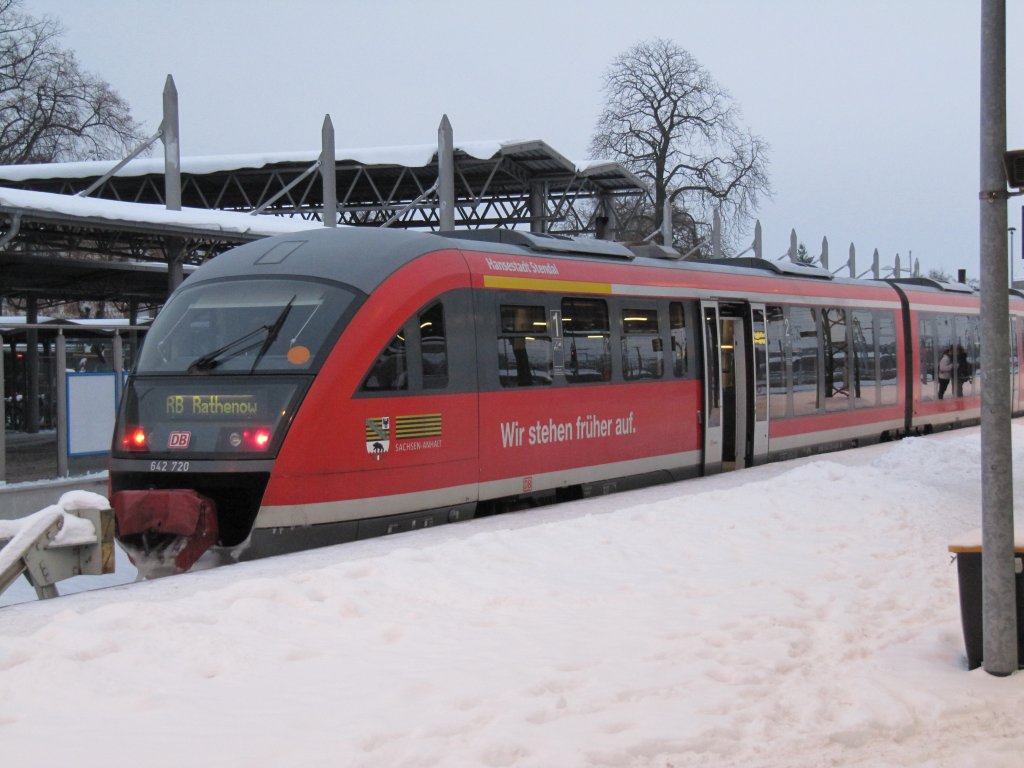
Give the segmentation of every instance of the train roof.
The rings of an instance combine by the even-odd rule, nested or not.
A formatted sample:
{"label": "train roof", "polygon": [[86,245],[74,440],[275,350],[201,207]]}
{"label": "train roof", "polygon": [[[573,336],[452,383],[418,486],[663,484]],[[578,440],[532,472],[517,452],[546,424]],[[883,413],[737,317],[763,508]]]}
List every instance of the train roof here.
{"label": "train roof", "polygon": [[683,260],[676,251],[651,244],[629,245],[619,242],[499,229],[435,233],[360,227],[323,227],[248,243],[220,255],[197,270],[187,284],[243,275],[302,275],[346,283],[367,294],[373,291],[393,272],[418,257],[434,251],[450,248],[507,255],[570,259],[729,274],[743,274],[818,281],[846,285],[884,285],[895,281],[917,289],[961,292],[961,286],[924,279],[874,281],[836,277],[819,267],[753,258]]}
{"label": "train roof", "polygon": [[942,291],[972,295],[976,293],[975,289],[966,284],[941,281],[926,277],[911,277],[909,278],[893,278],[886,280],[890,283],[918,288],[928,288]]}
{"label": "train roof", "polygon": [[419,256],[444,248],[448,244],[430,233],[363,227],[321,227],[311,230],[254,241],[225,252],[203,265],[186,281],[185,285],[243,275],[290,276],[300,275],[346,283],[367,294],[371,292],[396,270]]}

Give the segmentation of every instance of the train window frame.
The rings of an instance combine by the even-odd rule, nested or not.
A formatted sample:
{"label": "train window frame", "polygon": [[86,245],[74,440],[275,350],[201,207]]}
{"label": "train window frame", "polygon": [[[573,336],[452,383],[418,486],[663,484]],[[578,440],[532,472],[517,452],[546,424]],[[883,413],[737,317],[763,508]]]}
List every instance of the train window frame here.
{"label": "train window frame", "polygon": [[[693,315],[696,305],[694,300],[688,301],[671,301],[667,303],[667,317],[666,328],[671,359],[672,373],[675,378],[688,379],[695,377],[692,328],[694,327]],[[678,307],[678,315],[674,308]]]}
{"label": "train window frame", "polygon": [[[665,373],[665,363],[664,324],[659,305],[655,302],[646,302],[627,299],[619,302],[616,311],[617,318],[620,322],[618,346],[620,350],[620,362],[623,380],[629,382],[656,381],[663,380]],[[634,350],[637,355],[637,366],[631,363]],[[634,347],[630,348],[631,340],[638,342]]]}
{"label": "train window frame", "polygon": [[[446,389],[449,384],[449,361],[445,309],[443,301],[435,301],[418,313],[416,327],[419,340],[419,364],[423,390]],[[428,372],[428,338],[438,349],[436,355],[438,359],[429,363],[431,367]],[[437,335],[428,337],[424,332],[428,328]]]}
{"label": "train window frame", "polygon": [[[793,417],[817,415],[821,411],[824,381],[823,373],[824,351],[820,313],[821,307],[797,304],[787,306],[787,327],[790,342],[788,347],[791,365],[790,389],[793,394]],[[808,342],[813,334],[813,344]],[[813,399],[807,396],[813,391]],[[800,363],[798,372],[796,362]]]}
{"label": "train window frame", "polygon": [[[566,349],[563,372],[566,382],[573,385],[610,383],[613,377],[611,314],[607,301],[600,298],[577,296],[563,296],[560,303],[563,342]],[[580,368],[580,346],[577,341],[582,339],[587,353],[587,367]],[[597,356],[592,359],[590,355],[592,348],[597,350]],[[587,308],[598,311],[586,313]]]}
{"label": "train window frame", "polygon": [[889,310],[855,307],[847,311],[853,343],[853,361],[850,368],[853,373],[853,402],[855,408],[867,408],[893,405],[899,402],[899,374],[896,347],[897,343],[896,326],[898,319],[893,311]]}
{"label": "train window frame", "polygon": [[[497,365],[498,383],[501,388],[518,388],[536,386],[548,387],[554,384],[555,364],[550,312],[547,303],[539,297],[526,295],[515,295],[501,298],[496,302],[496,319]],[[510,353],[515,363],[515,376],[510,365]],[[528,379],[522,369],[524,362],[528,367]],[[536,333],[542,323],[544,329],[543,333]],[[520,317],[526,324],[519,324]]]}
{"label": "train window frame", "polygon": [[898,330],[903,318],[897,313],[890,310],[876,310],[875,315],[878,325],[878,336],[877,345],[881,377],[879,382],[881,391],[880,398],[880,405],[894,405],[900,402],[902,389],[900,385],[900,370],[901,366],[899,348],[899,337]]}
{"label": "train window frame", "polygon": [[399,328],[377,355],[361,382],[360,389],[361,393],[387,393],[406,392],[409,388],[409,373],[407,341],[409,323]]}
{"label": "train window frame", "polygon": [[[927,311],[918,313],[918,353],[917,357],[919,397],[922,402],[936,402],[941,400],[975,396],[981,393],[976,381],[980,371],[980,318],[978,314],[961,312],[935,312]],[[953,350],[953,365],[948,385],[942,386],[939,377],[942,358],[947,350]]]}
{"label": "train window frame", "polygon": [[823,306],[818,308],[818,316],[820,324],[819,337],[822,352],[820,373],[822,393],[821,404],[826,412],[835,412],[853,409],[856,386],[856,373],[851,376],[854,350],[852,342],[850,314],[846,307],[836,306]]}
{"label": "train window frame", "polygon": [[860,307],[853,307],[847,312],[852,336],[852,349],[853,395],[852,400],[855,407],[874,407],[882,404],[882,395],[880,331],[880,313],[876,310]]}
{"label": "train window frame", "polygon": [[[426,391],[436,392],[449,389],[453,386],[450,343],[451,335],[451,309],[455,302],[453,297],[444,295],[430,300],[408,317],[380,351],[361,380],[357,392],[359,396],[388,396],[414,394]],[[443,373],[430,373],[428,369],[424,348],[423,324],[430,314],[439,311],[443,334]],[[371,380],[376,376],[383,376],[382,369],[396,362],[383,383],[372,384]],[[431,322],[439,322],[436,316]]]}
{"label": "train window frame", "polygon": [[769,420],[791,418],[794,414],[792,388],[792,369],[790,353],[789,323],[786,305],[766,304],[765,311],[767,346],[769,412]]}

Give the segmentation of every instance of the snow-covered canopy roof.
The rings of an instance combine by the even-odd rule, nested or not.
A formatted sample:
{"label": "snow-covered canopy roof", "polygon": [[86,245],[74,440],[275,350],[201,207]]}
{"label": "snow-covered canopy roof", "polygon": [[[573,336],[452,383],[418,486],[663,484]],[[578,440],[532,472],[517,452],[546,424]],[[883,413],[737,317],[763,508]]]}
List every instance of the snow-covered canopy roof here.
{"label": "snow-covered canopy roof", "polygon": [[[165,269],[168,239],[181,236],[188,244],[187,262],[199,263],[234,243],[321,226],[325,190],[316,167],[321,150],[181,158],[181,211],[165,209],[164,158],[134,159],[107,178],[116,162],[100,161],[0,167],[0,258],[0,294],[46,294],[52,285],[64,297],[90,298],[84,277],[105,272],[99,299],[116,295],[144,270],[128,265],[127,260],[148,260]],[[456,228],[514,227],[557,221],[579,231],[593,231],[592,208],[573,209],[577,200],[593,201],[605,195],[643,195],[643,182],[617,163],[597,162],[581,168],[540,140],[459,142],[454,145]],[[336,204],[342,224],[436,229],[440,225],[435,192],[439,174],[437,144],[335,150]],[[65,254],[94,252],[110,258],[71,265]],[[114,263],[124,265],[122,280],[110,281]]]}
{"label": "snow-covered canopy roof", "polygon": [[[318,160],[321,152],[317,150],[181,157],[182,174],[204,175],[230,171],[263,169],[282,164],[311,165]],[[437,144],[363,148],[336,148],[335,153],[336,163],[369,166],[393,166],[409,168],[422,168],[436,162]],[[0,182],[22,182],[42,180],[98,178],[115,165],[114,161],[84,161],[76,162],[0,166]],[[454,145],[455,153],[483,161],[499,156],[518,157],[539,151],[550,163],[570,172],[577,171],[576,165],[542,141],[533,140],[459,142]],[[585,175],[607,177],[617,176],[641,186],[642,182],[617,162],[595,161],[583,165],[579,171]],[[133,159],[114,175],[118,177],[135,177],[149,175],[164,175],[164,158]]]}
{"label": "snow-covered canopy roof", "polygon": [[[542,181],[547,195],[554,197],[643,192],[644,183],[621,164],[609,162],[592,162],[581,168],[541,140],[460,142],[454,145],[454,160],[458,179],[456,195],[475,205],[493,199],[529,196],[532,183]],[[316,175],[308,175],[321,155],[320,149],[290,152],[188,157],[180,158],[183,205],[202,208],[240,210],[266,209],[279,213],[307,213],[322,210],[321,188]],[[335,149],[336,184],[343,221],[346,210],[364,212],[373,207],[392,210],[421,196],[439,175],[436,143],[395,147]],[[40,191],[77,193],[105,175],[116,165],[112,160],[0,167],[0,183]],[[157,203],[163,201],[164,158],[133,159],[90,194],[94,197]],[[356,213],[352,223],[366,223]]]}
{"label": "snow-covered canopy roof", "polygon": [[322,225],[318,222],[289,218],[195,208],[184,208],[179,211],[169,210],[161,205],[125,202],[0,187],[0,213],[20,214],[24,221],[70,223],[113,229],[129,229],[167,235],[174,234],[208,237],[227,236],[234,240],[245,240],[305,230]]}

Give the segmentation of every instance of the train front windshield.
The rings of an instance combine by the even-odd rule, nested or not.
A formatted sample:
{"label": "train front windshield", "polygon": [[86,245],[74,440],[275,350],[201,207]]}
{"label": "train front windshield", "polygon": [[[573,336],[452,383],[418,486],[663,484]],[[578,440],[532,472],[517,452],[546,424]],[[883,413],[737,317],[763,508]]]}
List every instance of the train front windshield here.
{"label": "train front windshield", "polygon": [[179,292],[155,320],[143,346],[136,370],[136,374],[295,373],[311,370],[326,353],[325,344],[332,339],[341,317],[353,299],[353,293],[338,286],[294,279],[255,279],[202,283]]}
{"label": "train front windshield", "polygon": [[[337,285],[283,278],[274,280],[256,279],[201,283],[178,292],[156,319],[147,337],[124,397],[113,448],[114,456],[147,456],[207,458],[274,455],[282,439],[285,428],[337,336],[343,318],[356,294]],[[153,467],[184,465],[188,462],[154,462]]]}

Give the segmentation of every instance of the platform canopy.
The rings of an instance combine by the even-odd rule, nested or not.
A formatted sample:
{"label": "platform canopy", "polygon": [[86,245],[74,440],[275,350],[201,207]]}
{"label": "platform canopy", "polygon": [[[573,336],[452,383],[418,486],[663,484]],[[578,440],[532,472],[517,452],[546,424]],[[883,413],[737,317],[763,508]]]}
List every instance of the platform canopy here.
{"label": "platform canopy", "polygon": [[[543,224],[543,230],[583,233],[594,231],[592,205],[582,209],[579,203],[616,197],[638,198],[645,194],[644,183],[621,164],[604,162],[580,168],[540,140],[455,143],[454,148],[456,227],[505,227]],[[230,211],[255,211],[321,220],[324,201],[320,174],[316,172],[321,150],[181,158],[181,193],[183,206]],[[439,175],[437,144],[335,150],[337,202],[341,224],[430,228],[439,225],[431,190]],[[0,166],[0,185],[70,195],[88,188],[108,171],[112,163],[91,161],[40,165]],[[141,203],[164,204],[164,160],[135,159],[89,194],[94,198]]]}
{"label": "platform canopy", "polygon": [[[110,176],[114,163],[106,161],[0,166],[0,296],[31,296],[51,301],[128,297],[159,302],[166,293],[168,260],[173,252],[193,266],[242,241],[323,224],[324,186],[320,165],[323,150],[180,158],[181,211],[166,211],[164,158],[132,159]],[[540,140],[454,143],[453,158],[455,229],[527,227],[536,232],[593,233],[614,237],[614,231],[599,232],[612,201],[639,202],[647,192],[641,180],[618,163],[594,163],[580,168]],[[439,145],[427,144],[413,146],[334,150],[337,221],[342,225],[439,229],[438,203]]]}

